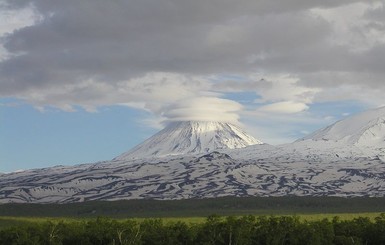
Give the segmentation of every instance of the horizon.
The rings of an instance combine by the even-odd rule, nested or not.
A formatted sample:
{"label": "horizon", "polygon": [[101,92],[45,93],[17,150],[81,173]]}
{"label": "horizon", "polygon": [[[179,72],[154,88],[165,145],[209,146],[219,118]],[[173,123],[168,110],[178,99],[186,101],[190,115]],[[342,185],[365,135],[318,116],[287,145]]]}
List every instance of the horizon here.
{"label": "horizon", "polygon": [[72,2],[33,0],[23,3],[18,1],[4,0],[0,5],[0,126],[0,173],[59,165],[71,165],[109,160],[132,148],[158,131],[168,122],[179,120],[210,120],[240,123],[245,131],[257,139],[272,145],[289,143],[351,115],[385,105],[383,93],[385,89],[385,13],[383,1],[349,1],[337,2],[297,1],[281,3],[272,3],[266,0],[233,2],[177,1],[160,0],[155,2],[106,2],[83,0],[75,8]]}

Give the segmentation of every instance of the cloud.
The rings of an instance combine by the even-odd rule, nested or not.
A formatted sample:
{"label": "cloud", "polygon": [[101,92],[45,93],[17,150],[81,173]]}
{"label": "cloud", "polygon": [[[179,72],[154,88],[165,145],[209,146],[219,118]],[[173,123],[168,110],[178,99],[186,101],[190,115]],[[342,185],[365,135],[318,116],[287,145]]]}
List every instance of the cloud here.
{"label": "cloud", "polygon": [[172,121],[204,121],[227,122],[232,123],[239,124],[239,117],[238,113],[242,110],[242,105],[234,101],[230,100],[213,97],[195,97],[181,100],[174,103],[168,107],[166,111],[163,115],[166,119],[167,122]]}
{"label": "cloud", "polygon": [[[124,2],[118,1],[113,4],[100,1],[82,1],[74,7],[69,0],[65,3],[56,1],[49,2],[36,0],[32,2],[36,12],[41,16],[41,20],[34,25],[21,28],[6,36],[4,46],[10,54],[18,54],[0,64],[0,71],[2,75],[1,90],[3,94],[16,93],[23,90],[59,85],[65,83],[78,83],[84,80],[94,80],[112,83],[143,76],[147,73],[158,72],[185,73],[202,75],[216,73],[221,71],[232,72],[246,72],[257,64],[250,63],[249,56],[265,52],[275,57],[277,53],[286,53],[286,49],[291,50],[296,47],[307,47],[324,36],[327,29],[326,23],[319,21],[304,13],[288,13],[289,9],[296,7],[274,5],[263,2],[257,4],[247,0],[241,8],[236,4],[227,3],[218,5],[211,13],[206,11],[207,3],[165,2]],[[296,40],[302,32],[307,34]],[[253,9],[262,15],[252,14]],[[262,14],[260,7],[266,10]],[[272,15],[265,15],[271,11]]]}
{"label": "cloud", "polygon": [[[243,74],[252,72],[258,69],[269,72],[292,73],[315,71],[343,66],[348,60],[355,60],[342,47],[336,47],[327,41],[334,35],[333,24],[328,21],[327,16],[310,12],[316,7],[324,11],[358,1],[288,1],[280,4],[269,1],[244,1],[239,2],[223,1],[206,2],[202,1],[117,1],[113,3],[87,0],[75,1],[53,1],[31,0],[27,6],[20,1],[6,1],[11,9],[31,7],[40,18],[34,25],[18,29],[5,37],[4,46],[8,52],[15,55],[0,63],[1,84],[1,95],[12,95],[17,96],[20,92],[65,84],[77,84],[86,80],[90,80],[112,84],[144,76],[149,73],[160,72],[201,75],[217,74],[222,72]],[[367,61],[367,68],[373,62]]]}
{"label": "cloud", "polygon": [[180,74],[168,73],[150,73],[143,76],[116,83],[107,83],[102,81],[92,80],[85,80],[75,84],[67,83],[44,87],[40,89],[31,89],[19,93],[17,97],[27,102],[32,104],[37,108],[44,109],[44,107],[55,107],[67,111],[73,111],[80,107],[89,111],[95,111],[99,107],[103,106],[122,105],[151,112],[155,115],[160,115],[163,108],[172,103],[183,98],[201,95],[217,96],[218,94],[207,90],[211,87],[207,79],[197,76],[189,76]]}
{"label": "cloud", "polygon": [[[122,105],[150,112],[158,118],[170,120],[221,118],[232,121],[249,120],[251,115],[243,112],[256,111],[290,116],[287,112],[299,114],[307,111],[314,103],[343,100],[353,100],[373,106],[385,103],[383,96],[385,72],[385,30],[384,7],[382,1],[329,0],[323,1],[310,0],[306,1],[290,0],[281,2],[268,0],[253,1],[249,0],[231,1],[224,0],[203,1],[171,0],[143,1],[59,0],[5,0],[0,7],[0,43],[2,47],[0,63],[0,97],[9,97],[21,99],[40,109],[52,106],[71,112],[80,106],[91,112],[101,106]],[[256,100],[239,108],[244,92],[255,93]],[[238,94],[232,101],[222,99],[233,93]],[[214,104],[212,111],[201,107],[205,104]],[[18,24],[13,16],[20,16]],[[187,103],[179,102],[187,97]]]}
{"label": "cloud", "polygon": [[5,8],[3,7],[5,6],[0,3],[0,14],[2,18],[2,20],[0,24],[0,35],[4,35],[4,34],[13,32],[14,30],[33,25],[37,20],[38,22],[38,17],[31,8],[28,7],[19,9],[20,10],[14,10]]}
{"label": "cloud", "polygon": [[378,25],[379,24],[383,26],[384,25],[383,21],[385,21],[385,7],[383,2],[379,2],[371,8],[366,11],[365,16],[367,18],[371,20],[378,21]]}
{"label": "cloud", "polygon": [[[365,84],[365,80],[361,80],[362,84],[356,83],[348,84],[344,84],[337,86],[329,88],[323,89],[324,90],[315,96],[314,101],[316,103],[332,102],[345,101],[358,101],[362,103],[367,107],[372,108],[378,107],[385,104],[385,97],[382,95],[385,88],[385,84],[376,86],[369,86]],[[352,78],[353,80],[358,78]]]}
{"label": "cloud", "polygon": [[220,77],[215,79],[219,81],[219,82],[213,84],[213,89],[215,88],[216,90],[224,92],[236,92],[253,91],[258,92],[264,90],[272,89],[273,85],[273,83],[263,78],[257,78],[255,74],[253,77],[243,77],[239,79],[241,80],[230,80],[226,77]]}
{"label": "cloud", "polygon": [[304,130],[311,132],[334,122],[324,118],[323,113],[317,113],[307,110],[295,113],[287,113],[258,110],[250,111],[244,111],[241,113],[246,130],[252,134],[255,137],[269,144],[280,144],[292,142],[304,136]]}
{"label": "cloud", "polygon": [[[260,95],[260,99],[256,100],[256,102],[268,102],[291,101],[305,103],[307,104],[312,102],[315,95],[320,91],[319,89],[305,86],[302,85],[300,78],[289,74],[275,74],[273,75],[266,75],[266,82],[270,84],[269,86],[260,87],[257,91]],[[255,75],[250,77],[252,80]]]}
{"label": "cloud", "polygon": [[310,108],[306,104],[297,102],[289,101],[282,101],[284,102],[279,102],[266,105],[260,107],[258,110],[265,112],[280,113],[296,113],[304,111]]}

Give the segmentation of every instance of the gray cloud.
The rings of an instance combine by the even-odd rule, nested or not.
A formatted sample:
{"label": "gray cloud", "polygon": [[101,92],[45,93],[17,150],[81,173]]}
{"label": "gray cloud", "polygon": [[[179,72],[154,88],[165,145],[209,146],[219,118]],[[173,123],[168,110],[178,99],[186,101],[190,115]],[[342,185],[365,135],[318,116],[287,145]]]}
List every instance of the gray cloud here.
{"label": "gray cloud", "polygon": [[273,86],[271,82],[267,81],[263,78],[262,78],[258,80],[257,80],[235,81],[237,80],[224,80],[219,82],[214,85],[215,87],[218,91],[227,92],[233,92],[254,91],[259,91],[263,89],[271,89]]}
{"label": "gray cloud", "polygon": [[[382,4],[377,7],[367,10],[364,17],[368,18],[368,19],[376,21],[381,22],[385,21],[385,12],[384,5]],[[383,22],[382,24],[384,24]]]}
{"label": "gray cloud", "polygon": [[[44,16],[36,25],[17,30],[6,38],[5,47],[10,53],[23,53],[1,64],[1,70],[8,82],[29,83],[43,86],[48,83],[67,81],[77,81],[86,77],[94,77],[110,81],[125,79],[145,73],[157,71],[189,73],[237,72],[251,69],[254,65],[247,63],[247,55],[264,52],[279,53],[294,47],[304,46],[308,43],[321,38],[323,27],[305,15],[287,14],[263,17],[259,16],[247,17],[256,6],[246,7],[253,4],[245,4],[245,9],[237,13],[235,5],[225,4],[224,9],[218,8],[209,13],[204,4],[170,4],[159,2],[130,3],[118,2],[114,4],[98,1],[83,1],[81,5],[69,2],[64,7],[62,2],[47,8],[48,2],[36,1],[37,11]],[[310,32],[308,35],[300,37],[302,32]]]}
{"label": "gray cloud", "polygon": [[[358,11],[355,17],[345,16],[344,7],[357,5],[361,1],[323,1],[307,0],[273,1],[269,0],[213,1],[148,0],[134,1],[70,0],[66,1],[54,0],[8,0],[6,9],[32,8],[39,17],[33,25],[18,29],[4,36],[2,43],[11,57],[0,62],[0,96],[12,96],[24,99],[39,106],[52,105],[70,109],[72,104],[91,108],[106,104],[116,104],[143,105],[147,109],[160,114],[163,108],[184,96],[191,97],[215,93],[252,90],[261,95],[265,101],[296,105],[305,103],[302,108],[312,101],[317,87],[325,91],[316,98],[322,99],[331,98],[324,92],[337,86],[356,85],[369,90],[383,85],[385,56],[385,39],[378,38],[384,35],[383,5],[377,1],[366,1],[361,3],[367,9],[362,13]],[[225,80],[211,83],[209,77],[218,74],[236,74],[247,77],[254,73],[262,74],[257,81],[251,79],[243,82]],[[268,83],[259,81],[263,74],[276,77],[284,73],[298,80],[284,85],[285,81],[273,81]],[[179,94],[169,96],[164,88],[179,90]],[[282,88],[289,88],[296,92],[288,96],[282,93]],[[342,34],[336,23],[342,23]]]}

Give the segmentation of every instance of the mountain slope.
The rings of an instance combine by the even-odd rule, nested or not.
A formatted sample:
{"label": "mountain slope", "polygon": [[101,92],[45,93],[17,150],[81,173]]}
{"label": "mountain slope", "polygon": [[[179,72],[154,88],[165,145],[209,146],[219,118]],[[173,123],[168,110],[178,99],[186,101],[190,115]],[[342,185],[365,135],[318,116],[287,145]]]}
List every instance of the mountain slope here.
{"label": "mountain slope", "polygon": [[169,158],[165,160],[145,160],[115,161],[69,167],[60,166],[51,168],[31,170],[8,174],[0,178],[0,203],[18,202],[43,203],[66,203],[97,200],[147,199],[180,199],[231,196],[283,196],[287,195],[306,196],[384,196],[385,190],[385,165],[378,159],[371,159],[367,158],[324,160],[321,155],[317,158],[305,156],[301,157],[269,156],[252,160],[241,160],[233,159],[230,155],[218,152],[214,152],[200,156],[188,156]]}
{"label": "mountain slope", "polygon": [[257,144],[262,144],[262,142],[245,133],[241,128],[230,123],[212,122],[205,122],[188,121],[184,122],[174,122],[170,124],[164,129],[159,132],[131,150],[115,158],[115,160],[123,160],[144,158],[161,157],[173,155],[188,154],[201,154],[221,149],[235,149]]}
{"label": "mountain slope", "polygon": [[385,147],[385,107],[381,107],[373,110],[366,111],[337,122],[323,129],[319,130],[308,136],[300,140],[311,140],[338,141],[353,145],[364,146],[368,146]]}

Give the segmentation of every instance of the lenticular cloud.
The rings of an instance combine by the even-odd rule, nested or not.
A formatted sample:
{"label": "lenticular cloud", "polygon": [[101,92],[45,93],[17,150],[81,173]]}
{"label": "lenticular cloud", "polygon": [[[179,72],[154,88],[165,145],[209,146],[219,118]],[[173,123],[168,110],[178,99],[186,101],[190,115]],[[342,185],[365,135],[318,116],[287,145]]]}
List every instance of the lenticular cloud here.
{"label": "lenticular cloud", "polygon": [[173,121],[202,121],[225,122],[238,124],[239,117],[238,112],[242,109],[242,105],[234,101],[230,100],[212,97],[196,97],[179,101],[170,106],[166,112],[163,115],[168,122]]}

